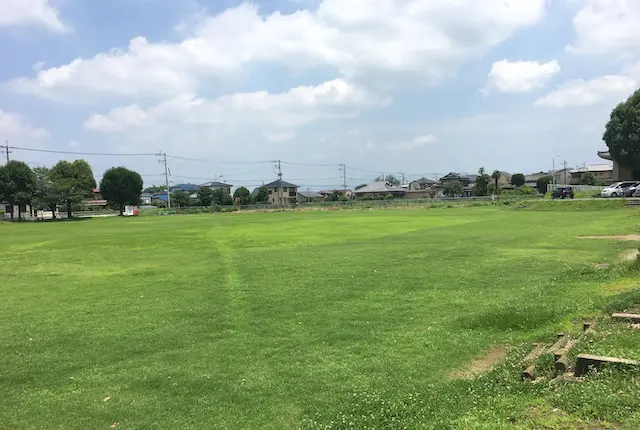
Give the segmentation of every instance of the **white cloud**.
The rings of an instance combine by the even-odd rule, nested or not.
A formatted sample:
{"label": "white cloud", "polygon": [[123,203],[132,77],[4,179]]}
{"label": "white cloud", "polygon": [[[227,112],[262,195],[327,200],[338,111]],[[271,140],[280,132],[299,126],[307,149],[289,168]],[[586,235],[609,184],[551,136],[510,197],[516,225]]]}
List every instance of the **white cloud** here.
{"label": "white cloud", "polygon": [[71,98],[78,93],[133,96],[145,94],[171,96],[186,92],[195,92],[213,77],[234,77],[244,64],[254,62],[274,62],[286,65],[293,69],[321,66],[335,69],[340,76],[353,79],[377,78],[389,73],[405,73],[417,77],[425,83],[436,82],[449,75],[466,60],[480,57],[490,48],[505,40],[520,28],[537,23],[544,14],[547,0],[459,0],[446,2],[439,0],[379,0],[373,5],[371,0],[322,0],[314,11],[304,10],[289,14],[260,15],[256,6],[245,3],[203,20],[192,30],[191,35],[180,43],[150,43],[144,38],[133,39],[126,50],[112,50],[87,59],[77,58],[68,64],[40,71],[35,77],[15,80],[12,85],[19,90],[52,97]]}
{"label": "white cloud", "polygon": [[28,123],[20,114],[8,112],[0,110],[0,138],[4,140],[9,140],[10,142],[14,139],[24,139],[31,140],[46,138],[49,134],[45,129],[36,127]]}
{"label": "white cloud", "polygon": [[543,63],[535,61],[521,61],[511,62],[505,59],[494,63],[488,77],[487,85],[485,91],[495,90],[500,92],[517,93],[524,93],[541,88],[548,84],[561,70],[560,66],[556,60]]}
{"label": "white cloud", "polygon": [[421,136],[418,136],[413,139],[388,145],[389,149],[400,151],[409,151],[427,147],[432,145],[437,142],[437,138],[433,135],[425,135]]}
{"label": "white cloud", "polygon": [[[111,132],[122,132],[134,130],[149,131],[173,125],[213,125],[231,128],[243,127],[249,124],[272,128],[288,128],[311,122],[322,117],[335,117],[349,115],[356,109],[384,104],[388,101],[376,97],[357,85],[351,84],[344,80],[338,79],[315,86],[296,87],[284,93],[272,94],[265,91],[233,94],[213,100],[207,100],[187,94],[181,95],[148,109],[143,109],[136,105],[115,108],[106,115],[94,114],[85,123],[85,127],[94,131]],[[290,136],[271,132],[270,137],[282,140]]]}
{"label": "white cloud", "polygon": [[573,23],[576,34],[576,41],[567,47],[568,51],[584,54],[609,54],[637,52],[640,48],[640,1],[634,0],[576,0],[581,4],[581,8],[573,19]]}
{"label": "white cloud", "polygon": [[625,70],[619,75],[608,75],[594,78],[589,80],[579,79],[575,79],[559,86],[556,90],[537,100],[535,104],[541,106],[562,108],[571,107],[587,107],[596,105],[606,102],[619,102],[626,98],[640,86],[640,61]]}
{"label": "white cloud", "polygon": [[276,131],[267,131],[262,134],[266,140],[273,143],[280,143],[290,141],[295,138],[295,133],[291,132],[281,131],[280,132]]}
{"label": "white cloud", "polygon": [[2,0],[0,7],[0,27],[28,25],[36,25],[44,27],[54,31],[63,32],[70,31],[70,28],[63,23],[59,17],[59,11],[50,4],[48,0]]}

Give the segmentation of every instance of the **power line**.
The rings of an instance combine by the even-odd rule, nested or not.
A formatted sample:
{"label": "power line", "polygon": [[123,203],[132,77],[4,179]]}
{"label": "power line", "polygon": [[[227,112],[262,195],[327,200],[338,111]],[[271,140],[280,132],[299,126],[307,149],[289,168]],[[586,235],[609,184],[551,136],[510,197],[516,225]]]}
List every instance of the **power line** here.
{"label": "power line", "polygon": [[16,150],[26,151],[33,152],[52,153],[59,154],[76,155],[99,156],[153,156],[158,154],[148,153],[103,153],[81,152],[68,151],[52,150],[41,149],[18,147],[14,146],[6,147]]}

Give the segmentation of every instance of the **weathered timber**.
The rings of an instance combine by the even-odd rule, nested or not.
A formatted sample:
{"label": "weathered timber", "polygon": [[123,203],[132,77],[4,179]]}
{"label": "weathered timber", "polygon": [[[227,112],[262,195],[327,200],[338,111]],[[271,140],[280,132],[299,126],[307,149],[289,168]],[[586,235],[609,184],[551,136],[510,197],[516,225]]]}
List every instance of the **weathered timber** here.
{"label": "weathered timber", "polygon": [[544,353],[547,347],[545,344],[534,344],[534,347],[527,356],[524,357],[524,362],[529,362],[535,360],[541,355]]}
{"label": "weathered timber", "polygon": [[536,372],[536,368],[535,364],[532,364],[524,370],[521,374],[522,380],[535,380],[537,376]]}
{"label": "weathered timber", "polygon": [[581,354],[577,356],[576,363],[575,376],[579,377],[587,373],[590,366],[598,368],[604,364],[615,364],[631,366],[640,366],[640,361],[614,357],[599,356],[587,354]]}
{"label": "weathered timber", "polygon": [[554,364],[555,369],[559,372],[557,373],[562,373],[562,374],[568,371],[571,367],[571,361],[568,356],[569,355],[563,355],[557,359]]}
{"label": "weathered timber", "polygon": [[554,360],[557,360],[556,361],[561,357],[567,355],[576,344],[578,340],[572,339],[567,339],[566,343],[560,348],[555,350],[554,353]]}
{"label": "weathered timber", "polygon": [[640,323],[640,315],[638,314],[624,313],[614,313],[612,316],[617,319],[622,319],[629,320],[636,323]]}
{"label": "weathered timber", "polygon": [[549,353],[556,354],[556,351],[560,350],[566,345],[569,340],[566,336],[562,335],[548,350]]}

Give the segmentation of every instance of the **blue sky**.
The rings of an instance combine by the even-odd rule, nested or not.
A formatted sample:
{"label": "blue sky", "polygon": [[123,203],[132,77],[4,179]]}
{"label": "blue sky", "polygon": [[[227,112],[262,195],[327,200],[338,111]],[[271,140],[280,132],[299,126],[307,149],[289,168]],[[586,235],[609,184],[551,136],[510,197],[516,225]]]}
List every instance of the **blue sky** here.
{"label": "blue sky", "polygon": [[[221,177],[232,184],[254,186],[274,178],[273,159],[286,160],[284,177],[305,187],[324,188],[342,184],[337,164],[346,163],[349,186],[372,180],[376,173],[404,173],[407,178],[451,172],[475,172],[481,167],[524,173],[551,169],[554,158],[571,166],[600,162],[595,152],[605,146],[600,138],[611,108],[640,86],[640,2],[629,0],[357,0],[267,0],[251,2],[225,1],[115,0],[106,3],[79,0],[4,0],[0,11],[0,137],[14,146],[61,151],[113,153],[154,153],[159,150],[192,160],[170,159],[173,183],[194,182]],[[98,178],[111,165],[124,165],[142,173],[146,183],[160,183],[162,170],[155,156],[86,157]],[[12,156],[35,165],[48,165],[78,156],[15,150]]]}

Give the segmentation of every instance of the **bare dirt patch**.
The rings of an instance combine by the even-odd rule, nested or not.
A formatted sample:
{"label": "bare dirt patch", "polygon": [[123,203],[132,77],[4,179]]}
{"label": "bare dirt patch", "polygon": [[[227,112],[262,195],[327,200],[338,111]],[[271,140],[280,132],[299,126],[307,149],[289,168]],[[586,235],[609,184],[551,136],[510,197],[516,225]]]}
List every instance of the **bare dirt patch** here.
{"label": "bare dirt patch", "polygon": [[640,241],[640,234],[633,234],[635,235],[613,236],[592,236],[578,237],[581,239],[601,239],[608,240],[629,241]]}
{"label": "bare dirt patch", "polygon": [[454,379],[473,379],[473,378],[489,371],[499,362],[506,358],[507,352],[504,345],[498,345],[493,347],[484,355],[473,360],[469,365],[462,369],[456,371],[450,376]]}

